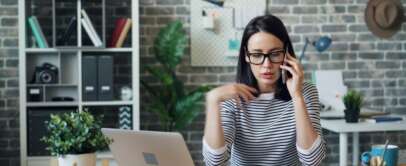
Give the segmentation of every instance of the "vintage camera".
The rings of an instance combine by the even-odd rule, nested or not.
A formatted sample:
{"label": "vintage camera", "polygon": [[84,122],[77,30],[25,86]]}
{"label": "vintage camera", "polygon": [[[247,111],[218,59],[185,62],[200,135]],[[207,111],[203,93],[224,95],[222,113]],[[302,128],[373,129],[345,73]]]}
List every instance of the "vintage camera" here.
{"label": "vintage camera", "polygon": [[36,66],[35,69],[33,78],[31,82],[33,83],[40,84],[47,84],[58,83],[58,68],[54,65],[49,63],[45,63],[41,66]]}

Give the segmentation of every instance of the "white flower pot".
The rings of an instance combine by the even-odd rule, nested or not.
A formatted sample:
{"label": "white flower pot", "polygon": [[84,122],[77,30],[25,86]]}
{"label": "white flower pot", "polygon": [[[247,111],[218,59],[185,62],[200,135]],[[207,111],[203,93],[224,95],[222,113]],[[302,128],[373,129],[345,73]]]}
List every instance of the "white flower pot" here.
{"label": "white flower pot", "polygon": [[96,157],[95,153],[88,153],[86,154],[73,155],[71,154],[65,155],[58,157],[58,166],[96,166]]}

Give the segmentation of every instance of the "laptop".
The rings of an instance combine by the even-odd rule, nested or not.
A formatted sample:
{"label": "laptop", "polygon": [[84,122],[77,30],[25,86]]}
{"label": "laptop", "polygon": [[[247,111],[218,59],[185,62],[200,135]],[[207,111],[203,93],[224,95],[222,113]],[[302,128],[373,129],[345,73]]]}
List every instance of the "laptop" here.
{"label": "laptop", "polygon": [[142,131],[126,130],[118,129],[102,128],[102,133],[113,140],[113,143],[109,145],[111,152],[112,150],[113,155],[119,166],[193,166],[194,164],[183,138],[181,134],[173,132]]}

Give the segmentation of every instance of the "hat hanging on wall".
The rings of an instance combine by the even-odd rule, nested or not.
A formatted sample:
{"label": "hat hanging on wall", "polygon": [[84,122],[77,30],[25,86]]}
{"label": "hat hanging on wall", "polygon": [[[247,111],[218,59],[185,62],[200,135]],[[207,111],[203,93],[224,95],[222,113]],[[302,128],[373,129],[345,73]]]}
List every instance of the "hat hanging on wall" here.
{"label": "hat hanging on wall", "polygon": [[379,37],[384,38],[389,38],[394,35],[398,31],[399,31],[404,20],[404,12],[402,4],[399,0],[369,0],[365,12],[365,21],[368,28],[373,34]]}

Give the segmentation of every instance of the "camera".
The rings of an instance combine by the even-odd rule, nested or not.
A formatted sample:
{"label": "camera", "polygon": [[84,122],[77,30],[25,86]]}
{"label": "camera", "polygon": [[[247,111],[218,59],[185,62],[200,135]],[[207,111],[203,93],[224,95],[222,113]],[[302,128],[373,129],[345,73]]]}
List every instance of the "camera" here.
{"label": "camera", "polygon": [[58,68],[54,65],[49,63],[45,63],[41,65],[43,66],[36,66],[35,69],[33,78],[31,82],[31,83],[42,84],[47,84],[58,83]]}

